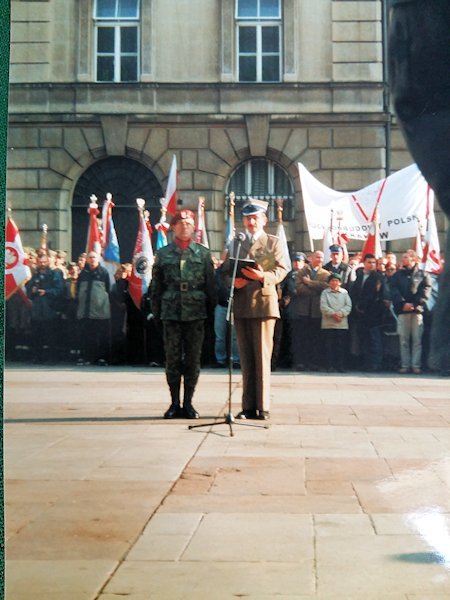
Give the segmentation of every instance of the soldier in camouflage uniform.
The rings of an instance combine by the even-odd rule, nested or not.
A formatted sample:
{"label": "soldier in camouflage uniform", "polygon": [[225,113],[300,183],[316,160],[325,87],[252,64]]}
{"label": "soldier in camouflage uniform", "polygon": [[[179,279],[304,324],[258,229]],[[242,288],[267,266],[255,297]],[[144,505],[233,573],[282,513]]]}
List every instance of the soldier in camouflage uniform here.
{"label": "soldier in camouflage uniform", "polygon": [[[192,405],[192,399],[199,375],[202,345],[204,336],[204,322],[212,313],[217,302],[214,270],[210,252],[203,246],[192,241],[194,229],[194,214],[189,210],[181,210],[171,221],[171,226],[174,233],[174,241],[157,252],[154,265],[150,292],[153,315],[162,321],[166,361],[166,375],[171,395],[171,405],[164,415],[166,419],[181,417],[192,419],[199,418],[198,414]],[[184,379],[183,408],[180,407],[180,389],[182,375]]]}

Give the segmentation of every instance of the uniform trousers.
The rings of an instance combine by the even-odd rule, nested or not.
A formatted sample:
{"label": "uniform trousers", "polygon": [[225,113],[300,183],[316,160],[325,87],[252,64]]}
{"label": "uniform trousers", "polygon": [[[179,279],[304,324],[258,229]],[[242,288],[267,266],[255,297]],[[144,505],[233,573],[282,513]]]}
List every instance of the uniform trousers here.
{"label": "uniform trousers", "polygon": [[271,360],[273,348],[273,341],[276,318],[251,318],[245,319],[235,318],[235,327],[239,350],[243,383],[242,407],[243,411],[270,411],[270,392]]}
{"label": "uniform trousers", "polygon": [[204,320],[184,321],[177,321],[163,320],[163,334],[166,362],[165,366],[167,382],[171,386],[179,386],[182,375],[184,378],[184,386],[194,389],[197,383],[200,372],[201,356],[202,347],[204,336]]}

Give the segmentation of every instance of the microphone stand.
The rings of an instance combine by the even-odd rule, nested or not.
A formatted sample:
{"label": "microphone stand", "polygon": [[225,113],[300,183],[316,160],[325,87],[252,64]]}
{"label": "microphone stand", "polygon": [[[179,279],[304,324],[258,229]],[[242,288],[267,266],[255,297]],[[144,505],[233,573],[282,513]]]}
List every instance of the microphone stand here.
{"label": "microphone stand", "polygon": [[245,237],[241,238],[245,234],[239,234],[236,252],[236,259],[234,263],[228,301],[226,318],[227,324],[227,335],[229,352],[228,363],[228,411],[224,416],[223,420],[188,426],[189,430],[197,428],[225,424],[229,425],[230,437],[234,436],[232,425],[235,424],[244,426],[268,429],[270,425],[261,425],[236,421],[232,413],[232,375],[233,369],[232,342],[234,326],[233,306],[234,300],[235,283],[237,272],[240,253],[242,242]]}

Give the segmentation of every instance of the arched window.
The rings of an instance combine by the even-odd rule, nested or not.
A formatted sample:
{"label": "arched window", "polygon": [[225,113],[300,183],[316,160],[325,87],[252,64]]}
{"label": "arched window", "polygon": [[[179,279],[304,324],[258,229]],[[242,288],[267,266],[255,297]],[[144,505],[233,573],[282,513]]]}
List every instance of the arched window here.
{"label": "arched window", "polygon": [[235,170],[230,179],[227,188],[227,194],[234,191],[236,199],[236,206],[241,206],[249,196],[256,198],[265,200],[269,202],[268,217],[270,221],[276,220],[277,214],[277,208],[276,201],[279,197],[284,200],[283,209],[283,221],[295,220],[294,199],[293,186],[287,173],[278,164],[263,158],[261,159],[252,159],[242,164]]}
{"label": "arched window", "polygon": [[123,262],[131,261],[137,234],[139,220],[136,199],[140,197],[146,201],[146,208],[150,213],[150,220],[153,226],[160,219],[160,204],[159,200],[164,194],[159,181],[149,169],[137,161],[121,157],[111,157],[97,162],[87,169],[79,179],[75,188],[72,205],[72,257],[76,258],[80,252],[85,251],[89,217],[87,211],[92,193],[97,197],[100,211],[107,193],[112,193],[114,205],[113,217],[120,248],[121,258]]}

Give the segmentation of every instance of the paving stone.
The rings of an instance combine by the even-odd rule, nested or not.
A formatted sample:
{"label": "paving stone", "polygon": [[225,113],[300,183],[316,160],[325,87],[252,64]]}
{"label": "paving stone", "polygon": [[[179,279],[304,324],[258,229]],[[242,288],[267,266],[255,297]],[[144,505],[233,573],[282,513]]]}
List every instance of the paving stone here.
{"label": "paving stone", "polygon": [[[277,372],[272,375],[272,410],[268,429],[233,425],[233,438],[227,424],[214,425],[228,410],[228,375],[209,368],[202,371],[194,402],[206,427],[189,430],[190,421],[162,419],[169,397],[163,369],[134,368],[81,369],[73,367],[6,368],[4,412],[6,547],[6,600],[115,600],[121,596],[134,600],[163,599],[204,600],[248,596],[256,599],[337,600],[435,600],[449,597],[450,497],[450,408],[448,404],[448,381],[435,376],[420,377],[341,375]],[[233,373],[232,414],[240,411],[241,376]]]}

